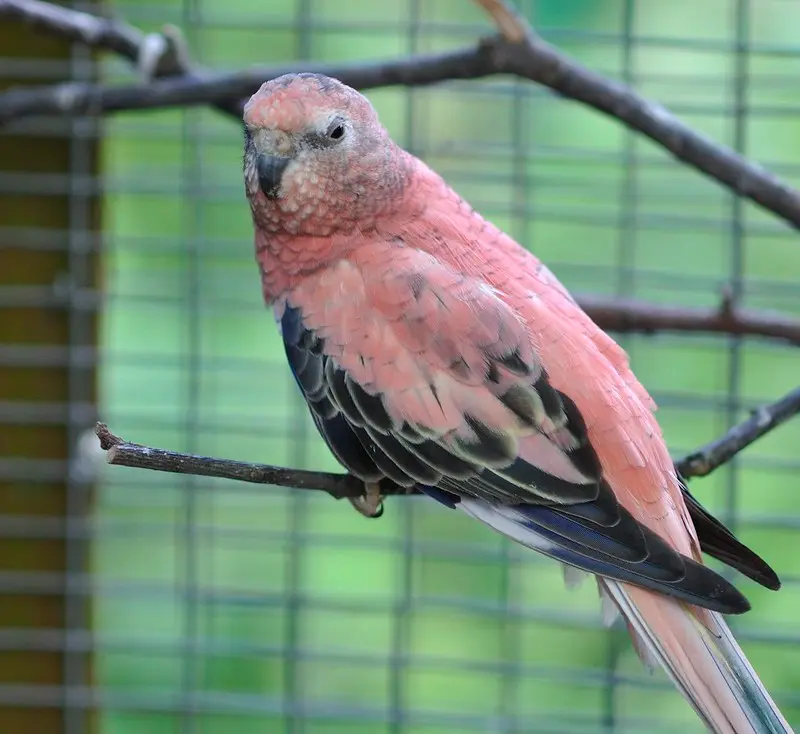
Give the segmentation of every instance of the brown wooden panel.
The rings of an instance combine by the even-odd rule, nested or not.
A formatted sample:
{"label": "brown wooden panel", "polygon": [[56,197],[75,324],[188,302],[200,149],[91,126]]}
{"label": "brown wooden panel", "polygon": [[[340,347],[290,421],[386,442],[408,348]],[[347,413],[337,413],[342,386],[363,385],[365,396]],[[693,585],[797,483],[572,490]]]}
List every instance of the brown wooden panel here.
{"label": "brown wooden panel", "polygon": [[7,400],[18,399],[22,396],[32,402],[55,402],[61,400],[68,390],[68,380],[64,368],[28,366],[9,366],[3,369],[5,380],[0,383],[0,400]]}
{"label": "brown wooden panel", "polygon": [[[23,133],[0,137],[0,172],[27,174],[20,191],[0,194],[0,226],[53,232],[53,239],[43,248],[30,247],[6,234],[0,244],[0,347],[7,350],[17,346],[66,346],[71,340],[69,304],[55,302],[52,286],[68,272],[69,256],[63,245],[71,224],[69,198],[62,192],[37,191],[33,174],[63,175],[66,188],[72,155],[68,135],[48,137]],[[19,532],[5,537],[0,526],[0,628],[20,630],[22,640],[40,637],[30,650],[21,641],[18,649],[0,651],[0,686],[62,686],[66,652],[51,643],[65,627],[67,600],[63,593],[67,548],[64,537],[20,537]],[[21,425],[12,424],[14,412],[0,419],[0,460],[38,460],[67,462],[70,432],[58,414],[36,418],[36,404],[65,405],[69,399],[69,368],[17,363],[0,363],[0,401],[16,403],[18,409],[31,408]],[[0,470],[0,517],[18,516],[66,519],[69,487],[65,479],[25,474],[18,466],[13,472]],[[56,706],[54,697],[45,695],[41,706],[0,698],[0,732],[35,732],[39,734],[60,734],[64,729],[65,711]],[[32,59],[68,60],[70,44],[13,21],[0,21],[1,56]],[[8,78],[0,68],[0,90],[18,84],[32,85],[37,80]],[[91,731],[94,723],[90,712],[77,712],[84,731]],[[92,315],[80,314],[90,335],[97,333]],[[75,603],[85,612],[84,625],[89,625],[88,600],[80,596]],[[91,684],[91,661],[86,660],[84,680],[74,682],[82,686]],[[98,202],[88,202],[90,221],[97,224]],[[93,388],[79,397],[80,401],[94,401]],[[31,301],[31,294],[42,293],[46,302]],[[93,168],[96,172],[97,146],[92,145]],[[94,288],[94,281],[77,284],[82,288]]]}

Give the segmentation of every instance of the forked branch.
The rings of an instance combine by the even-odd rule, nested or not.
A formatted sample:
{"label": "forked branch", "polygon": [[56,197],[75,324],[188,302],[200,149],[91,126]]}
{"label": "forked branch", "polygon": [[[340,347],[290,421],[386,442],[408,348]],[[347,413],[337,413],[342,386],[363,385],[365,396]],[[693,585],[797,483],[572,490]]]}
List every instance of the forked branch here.
{"label": "forked branch", "polygon": [[[536,36],[509,3],[498,0],[477,0],[495,21],[502,33],[468,48],[438,54],[362,64],[330,65],[297,62],[286,66],[249,69],[231,74],[215,74],[191,68],[185,55],[180,64],[153,65],[153,76],[171,76],[144,84],[111,87],[103,85],[75,83],[53,86],[13,89],[0,95],[0,125],[30,115],[99,115],[124,110],[210,104],[240,119],[243,99],[254,93],[262,82],[289,71],[319,71],[338,78],[349,85],[361,89],[398,85],[417,86],[458,79],[472,79],[500,74],[513,75],[533,81],[602,112],[654,141],[679,159],[735,192],[767,209],[795,227],[800,227],[800,194],[794,188],[755,163],[690,128],[662,106],[647,99],[630,88],[600,76]],[[70,16],[70,10],[46,11],[50,4],[35,0],[0,0],[0,16],[25,19],[48,31],[70,37],[89,45],[108,49],[134,60],[142,70],[143,44],[129,26],[104,24],[98,32],[86,33],[78,29],[91,24],[86,13]],[[168,40],[170,33],[161,33]]]}

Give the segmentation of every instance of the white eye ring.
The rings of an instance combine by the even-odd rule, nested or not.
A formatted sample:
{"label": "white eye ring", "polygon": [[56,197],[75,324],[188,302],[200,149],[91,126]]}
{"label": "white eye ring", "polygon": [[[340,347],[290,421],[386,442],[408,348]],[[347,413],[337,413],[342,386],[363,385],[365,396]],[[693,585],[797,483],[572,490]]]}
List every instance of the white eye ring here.
{"label": "white eye ring", "polygon": [[344,138],[346,130],[344,122],[340,119],[334,119],[329,126],[326,135],[330,140],[337,142]]}

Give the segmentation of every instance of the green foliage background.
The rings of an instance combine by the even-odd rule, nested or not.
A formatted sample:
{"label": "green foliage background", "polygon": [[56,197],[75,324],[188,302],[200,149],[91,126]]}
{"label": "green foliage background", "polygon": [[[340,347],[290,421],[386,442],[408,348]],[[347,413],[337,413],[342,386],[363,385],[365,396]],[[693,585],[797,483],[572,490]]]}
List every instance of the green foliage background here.
{"label": "green foliage background", "polygon": [[[98,641],[98,683],[104,691],[103,733],[459,734],[463,732],[700,732],[698,721],[661,674],[646,675],[621,631],[603,631],[593,582],[567,592],[558,565],[512,546],[488,530],[426,501],[390,501],[384,519],[370,523],[329,498],[116,468],[106,471],[98,503],[94,566],[99,579],[94,611]],[[234,122],[205,109],[122,114],[109,121],[104,146],[107,304],[104,317],[103,420],[134,441],[233,458],[331,470],[338,469],[312,428],[286,368],[270,313],[262,305],[241,178],[241,133]],[[476,208],[538,253],[571,290],[625,294],[675,304],[712,305],[742,257],[746,305],[800,313],[800,246],[788,229],[599,115],[524,82],[501,79],[416,90],[388,89],[369,93],[390,133],[443,174]],[[542,0],[524,9],[545,36],[599,72],[626,79],[697,128],[798,182],[800,138],[796,85],[800,70],[800,8],[795,3],[754,0],[738,19],[734,0],[639,0],[634,11],[622,0]],[[117,3],[120,14],[145,29],[172,22],[184,28],[196,59],[218,70],[304,58],[322,61],[384,58],[469,44],[489,26],[468,0],[407,1],[333,0],[167,0]],[[733,624],[756,668],[795,726],[800,726],[800,545],[797,490],[800,423],[778,431],[748,451],[736,467],[692,484],[700,497],[770,561],[787,581],[779,595],[738,579],[755,609]],[[658,336],[623,339],[639,376],[661,404],[660,419],[675,454],[707,442],[753,406],[791,388],[800,372],[797,352],[755,342],[733,346],[727,339]],[[122,80],[129,72],[112,61],[108,79]],[[620,40],[626,29],[636,38],[627,48]],[[417,7],[418,34],[408,25]]]}

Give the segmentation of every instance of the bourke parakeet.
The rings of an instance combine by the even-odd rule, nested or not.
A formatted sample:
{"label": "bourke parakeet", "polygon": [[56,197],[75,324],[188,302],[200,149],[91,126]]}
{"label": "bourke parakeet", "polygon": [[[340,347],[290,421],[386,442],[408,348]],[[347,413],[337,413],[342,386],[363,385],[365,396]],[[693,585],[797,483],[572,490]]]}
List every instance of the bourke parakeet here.
{"label": "bourke parakeet", "polygon": [[319,431],[338,460],[374,494],[382,481],[417,488],[426,495],[561,563],[596,575],[600,594],[622,613],[639,654],[647,664],[660,663],[708,727],[717,733],[791,732],[721,617],[748,611],[749,602],[732,584],[702,563],[701,549],[771,589],[780,587],[775,572],[700,506],[677,476],[654,413],[655,404],[630,369],[625,352],[590,320],[550,271],[538,259],[481,216],[425,164],[392,142],[367,98],[338,81],[319,74],[287,74],[264,84],[245,106],[244,178],[255,228],[255,245],[265,299],[274,310],[291,368]]}

